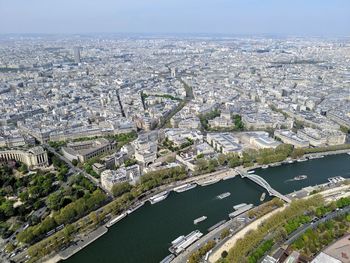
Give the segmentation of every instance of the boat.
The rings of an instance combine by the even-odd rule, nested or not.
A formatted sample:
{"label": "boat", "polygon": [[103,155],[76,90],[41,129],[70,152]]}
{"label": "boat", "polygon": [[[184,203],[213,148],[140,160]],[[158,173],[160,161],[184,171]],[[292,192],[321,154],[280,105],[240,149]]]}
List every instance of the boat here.
{"label": "boat", "polygon": [[250,170],[246,173],[250,174],[254,174],[255,172],[255,170]]}
{"label": "boat", "polygon": [[233,175],[229,175],[223,178],[223,180],[226,180],[235,178],[236,175],[235,174]]}
{"label": "boat", "polygon": [[175,258],[175,255],[171,254],[169,255],[159,262],[162,263],[168,263],[172,262]]}
{"label": "boat", "polygon": [[347,152],[348,155],[350,155],[350,152]]}
{"label": "boat", "polygon": [[210,185],[216,183],[220,181],[220,179],[210,179],[201,183],[200,184],[201,186],[205,186]]}
{"label": "boat", "polygon": [[298,181],[307,179],[307,175],[301,175],[294,177],[293,180]]}
{"label": "boat", "polygon": [[311,159],[315,159],[324,158],[324,155],[320,155],[314,154],[316,155],[311,155],[307,158]]}
{"label": "boat", "polygon": [[223,199],[231,195],[232,194],[228,192],[224,192],[226,193],[223,193],[217,196],[218,199]]}
{"label": "boat", "polygon": [[243,203],[233,206],[233,209],[237,210],[247,205],[246,203]]}
{"label": "boat", "polygon": [[136,206],[131,208],[127,210],[127,214],[130,214],[138,209],[144,205],[144,202],[142,202]]}
{"label": "boat", "polygon": [[122,213],[122,214],[116,217],[107,223],[106,226],[108,228],[112,226],[116,223],[123,219],[123,218],[127,216],[127,213]]}
{"label": "boat", "polygon": [[274,163],[269,166],[273,167],[276,167],[281,165],[281,163]]}
{"label": "boat", "polygon": [[193,183],[189,184],[185,184],[174,188],[173,190],[178,193],[184,192],[191,189],[195,188],[197,185],[196,183]]}
{"label": "boat", "polygon": [[208,232],[210,232],[220,226],[226,222],[226,220],[223,220],[219,222],[209,228],[208,227]]}
{"label": "boat", "polygon": [[233,218],[243,213],[244,213],[252,208],[253,208],[254,205],[253,204],[250,204],[246,205],[231,213],[229,215],[230,218]]}
{"label": "boat", "polygon": [[289,165],[290,164],[294,163],[294,160],[288,160]]}
{"label": "boat", "polygon": [[263,202],[265,200],[266,194],[267,193],[263,192],[260,198],[260,201]]}
{"label": "boat", "polygon": [[170,252],[176,255],[178,255],[191,245],[193,243],[203,236],[203,235],[199,230],[195,230],[186,236],[181,236],[176,239],[172,242],[172,246],[169,249]]}
{"label": "boat", "polygon": [[270,166],[268,165],[264,165],[260,168],[265,169],[266,169]]}
{"label": "boat", "polygon": [[197,224],[207,219],[207,216],[202,216],[198,218],[193,221],[194,224]]}
{"label": "boat", "polygon": [[301,158],[296,160],[298,161],[296,162],[304,162],[308,160],[307,158]]}
{"label": "boat", "polygon": [[178,237],[170,243],[172,244],[173,245],[174,245],[178,243],[184,239],[185,237],[186,236],[182,235]]}
{"label": "boat", "polygon": [[328,178],[328,181],[331,183],[335,183],[333,184],[347,180],[341,176],[337,176],[335,177]]}
{"label": "boat", "polygon": [[165,199],[166,199],[169,194],[169,192],[168,191],[164,191],[160,193],[149,198],[150,203],[153,204],[157,203],[164,200]]}

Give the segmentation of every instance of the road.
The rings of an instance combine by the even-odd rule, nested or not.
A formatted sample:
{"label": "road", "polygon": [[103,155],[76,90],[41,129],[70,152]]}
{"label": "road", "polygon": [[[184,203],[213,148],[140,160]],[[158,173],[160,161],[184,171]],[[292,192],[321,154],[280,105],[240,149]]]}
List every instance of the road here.
{"label": "road", "polygon": [[66,158],[59,153],[52,147],[47,144],[43,144],[44,147],[58,157],[61,161],[65,162],[74,173],[79,173],[81,174],[92,182],[99,188],[105,192],[106,194],[110,196],[111,194],[111,193],[102,188],[100,183],[98,179],[87,173],[83,170],[75,166]]}
{"label": "road", "polygon": [[349,206],[342,209],[337,210],[330,213],[324,217],[319,219],[316,221],[315,222],[306,224],[299,228],[288,236],[286,241],[285,244],[287,245],[291,245],[292,243],[309,229],[313,229],[317,227],[320,224],[330,220],[338,216],[346,214],[346,213],[350,212],[350,206]]}

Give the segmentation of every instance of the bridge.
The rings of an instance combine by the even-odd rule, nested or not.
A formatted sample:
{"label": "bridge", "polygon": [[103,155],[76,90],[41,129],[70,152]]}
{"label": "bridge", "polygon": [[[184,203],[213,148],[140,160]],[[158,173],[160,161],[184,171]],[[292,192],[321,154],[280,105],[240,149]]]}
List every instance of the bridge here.
{"label": "bridge", "polygon": [[270,196],[274,196],[277,197],[286,202],[289,203],[291,202],[291,199],[283,195],[271,187],[268,182],[261,177],[255,174],[250,174],[236,169],[236,173],[237,171],[241,177],[242,178],[247,178],[254,182],[265,189],[266,189]]}

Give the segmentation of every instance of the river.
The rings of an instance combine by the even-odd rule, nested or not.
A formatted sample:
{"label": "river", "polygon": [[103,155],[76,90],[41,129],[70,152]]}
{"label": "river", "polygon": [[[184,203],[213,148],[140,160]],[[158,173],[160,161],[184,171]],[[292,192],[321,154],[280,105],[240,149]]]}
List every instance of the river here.
{"label": "river", "polygon": [[[172,240],[181,235],[185,235],[196,229],[206,234],[208,228],[223,219],[228,219],[228,214],[233,211],[232,206],[243,202],[258,205],[260,197],[264,189],[247,179],[241,179],[238,175],[237,177],[211,185],[203,187],[199,186],[186,192],[180,193],[171,192],[167,199],[154,205],[147,203],[131,215],[116,224],[103,236],[93,243],[64,262],[69,263],[147,263],[158,262],[169,254],[168,249]],[[255,169],[256,173],[264,178],[276,190],[284,194],[289,193],[307,186],[319,184],[327,182],[327,178],[337,176],[350,177],[350,156],[346,154],[327,156],[321,159],[316,159],[303,162],[283,165],[266,169]],[[207,220],[197,225],[193,225],[193,220],[204,215],[208,216]],[[223,192],[231,192],[230,197],[220,200],[215,197]],[[307,175],[308,179],[299,181],[289,181],[297,175]],[[267,197],[265,201],[271,199]]]}

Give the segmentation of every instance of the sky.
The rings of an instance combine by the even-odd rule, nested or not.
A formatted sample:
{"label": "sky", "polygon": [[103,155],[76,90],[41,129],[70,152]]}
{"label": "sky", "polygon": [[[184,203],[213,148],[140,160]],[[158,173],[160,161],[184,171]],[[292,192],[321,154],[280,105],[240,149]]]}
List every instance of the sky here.
{"label": "sky", "polygon": [[350,36],[350,0],[0,0],[0,34],[15,33],[47,33],[51,34],[100,33],[178,33],[190,34],[195,33],[218,34],[266,34],[312,36]]}

